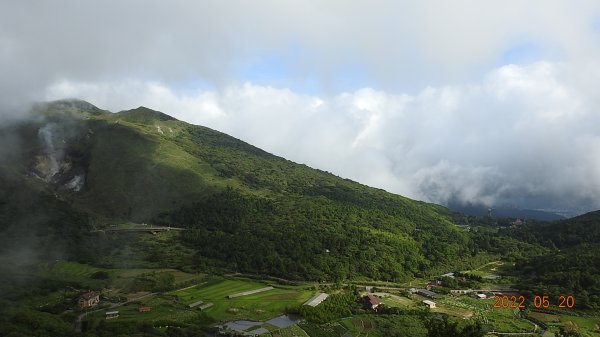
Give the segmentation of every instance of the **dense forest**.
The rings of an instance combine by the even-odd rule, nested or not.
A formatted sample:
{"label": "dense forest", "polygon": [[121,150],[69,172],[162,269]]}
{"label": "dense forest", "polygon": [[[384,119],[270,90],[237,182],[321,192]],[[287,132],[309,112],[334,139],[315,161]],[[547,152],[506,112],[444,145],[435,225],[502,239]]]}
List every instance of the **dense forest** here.
{"label": "dense forest", "polygon": [[577,300],[576,305],[581,308],[594,309],[600,309],[600,245],[598,240],[600,236],[600,212],[592,212],[570,219],[553,222],[534,222],[518,229],[508,229],[505,234],[527,243],[542,245],[553,248],[545,254],[517,260],[516,268],[522,273],[522,287],[530,289],[534,292],[545,294],[557,299],[561,296],[573,295]]}
{"label": "dense forest", "polygon": [[325,197],[293,197],[270,199],[243,195],[231,188],[206,200],[160,218],[165,223],[172,223],[192,229],[182,234],[182,239],[198,251],[198,262],[210,264],[211,260],[225,262],[227,266],[243,272],[260,273],[289,278],[334,281],[361,276],[380,280],[401,281],[413,276],[466,267],[479,261],[474,257],[476,246],[467,233],[458,229],[431,224],[422,220],[426,215],[415,214],[409,223],[401,223],[392,212],[402,212],[396,209],[391,212],[385,209],[364,207],[350,203],[336,203]]}

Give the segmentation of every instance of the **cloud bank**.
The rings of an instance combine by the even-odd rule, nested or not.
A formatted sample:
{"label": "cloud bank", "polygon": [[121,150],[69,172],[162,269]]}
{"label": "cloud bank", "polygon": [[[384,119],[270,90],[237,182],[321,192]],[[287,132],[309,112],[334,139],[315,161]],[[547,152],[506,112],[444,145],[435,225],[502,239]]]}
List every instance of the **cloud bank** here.
{"label": "cloud bank", "polygon": [[101,1],[59,0],[55,1],[3,1],[0,8],[0,123],[20,115],[30,101],[80,96],[104,108],[119,110],[143,105],[170,113],[181,119],[219,129],[279,155],[414,198],[445,203],[453,200],[516,204],[525,207],[599,208],[600,190],[598,145],[598,89],[600,76],[600,2],[592,0],[572,2],[553,0],[513,1],[367,1],[269,0],[254,2],[239,0],[180,1],[116,0]]}
{"label": "cloud bank", "polygon": [[442,203],[454,202],[482,202],[489,205],[508,203],[525,207],[599,208],[600,184],[600,120],[598,97],[591,90],[581,87],[600,76],[591,69],[585,78],[574,76],[568,64],[540,62],[527,66],[506,65],[488,73],[480,83],[426,88],[414,95],[389,93],[368,88],[330,96],[306,95],[282,89],[248,83],[230,86],[218,91],[202,90],[181,94],[158,82],[129,81],[125,82],[83,83],[59,82],[48,89],[47,98],[80,97],[115,111],[142,105],[167,112],[182,120],[218,129],[281,156],[413,198]]}

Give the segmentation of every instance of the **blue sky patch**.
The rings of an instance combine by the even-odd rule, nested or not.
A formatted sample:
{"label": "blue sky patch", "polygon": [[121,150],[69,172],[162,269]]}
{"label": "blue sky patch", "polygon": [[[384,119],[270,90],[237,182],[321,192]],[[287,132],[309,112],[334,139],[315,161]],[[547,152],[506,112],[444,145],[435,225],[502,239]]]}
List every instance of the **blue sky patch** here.
{"label": "blue sky patch", "polygon": [[500,59],[500,65],[515,64],[525,64],[532,63],[539,60],[543,58],[543,54],[542,50],[539,45],[533,42],[530,41],[526,42],[522,42],[514,45],[509,48],[502,55]]}

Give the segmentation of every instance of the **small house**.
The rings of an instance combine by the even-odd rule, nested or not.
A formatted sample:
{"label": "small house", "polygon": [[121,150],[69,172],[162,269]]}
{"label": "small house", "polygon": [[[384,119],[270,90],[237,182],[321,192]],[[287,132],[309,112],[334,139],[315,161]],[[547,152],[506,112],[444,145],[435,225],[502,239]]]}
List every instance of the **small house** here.
{"label": "small house", "polygon": [[436,280],[431,282],[430,282],[426,285],[425,289],[429,291],[430,290],[436,287],[441,286],[442,281]]}
{"label": "small house", "polygon": [[487,297],[487,295],[482,293],[478,293],[477,295],[476,293],[476,297],[479,299],[486,299]]}
{"label": "small house", "polygon": [[105,318],[107,319],[111,319],[118,318],[119,316],[119,311],[109,311],[105,313]]}
{"label": "small house", "polygon": [[511,222],[510,224],[513,226],[519,226],[523,225],[524,222],[520,219],[517,218],[517,219]]}
{"label": "small house", "polygon": [[78,303],[80,307],[80,308],[84,309],[85,308],[90,308],[96,306],[100,301],[99,294],[95,292],[91,291],[90,291],[81,295],[78,299]]}
{"label": "small house", "polygon": [[363,302],[365,307],[369,309],[374,310],[376,311],[378,307],[379,307],[381,303],[378,297],[374,295],[367,295],[363,297]]}
{"label": "small house", "polygon": [[430,309],[436,308],[436,303],[432,301],[428,300],[424,300],[423,303]]}
{"label": "small house", "polygon": [[141,313],[146,312],[150,312],[152,308],[149,306],[141,306],[136,310]]}

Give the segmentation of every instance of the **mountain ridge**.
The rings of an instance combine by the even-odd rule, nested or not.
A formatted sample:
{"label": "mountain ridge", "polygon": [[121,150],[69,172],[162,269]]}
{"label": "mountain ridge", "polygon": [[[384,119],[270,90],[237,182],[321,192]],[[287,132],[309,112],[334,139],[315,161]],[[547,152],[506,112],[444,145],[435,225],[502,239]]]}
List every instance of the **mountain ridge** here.
{"label": "mountain ridge", "polygon": [[[110,114],[84,101],[47,102],[45,109],[36,107],[45,118],[25,121],[19,125],[2,131],[20,139],[19,159],[12,163],[13,170],[0,170],[6,180],[16,173],[37,189],[69,206],[80,220],[78,226],[101,226],[128,221],[159,223],[184,226],[189,229],[180,240],[197,251],[191,265],[290,276],[294,278],[325,279],[361,276],[376,279],[403,279],[412,275],[442,270],[488,257],[477,253],[477,245],[453,223],[451,211],[441,206],[408,199],[284,159],[221,132],[179,121],[163,113],[142,107]],[[0,197],[6,207],[19,210],[7,193]]]}

